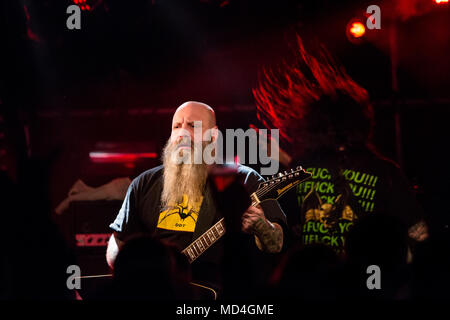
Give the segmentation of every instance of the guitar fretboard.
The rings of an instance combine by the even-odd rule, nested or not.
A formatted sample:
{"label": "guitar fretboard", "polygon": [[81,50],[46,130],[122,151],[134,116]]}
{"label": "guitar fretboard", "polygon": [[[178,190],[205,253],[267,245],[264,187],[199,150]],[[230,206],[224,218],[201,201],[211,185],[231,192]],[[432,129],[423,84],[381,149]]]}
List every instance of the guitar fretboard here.
{"label": "guitar fretboard", "polygon": [[[188,246],[182,252],[188,259],[191,264],[195,260],[225,234],[225,222],[223,217],[219,221],[210,228],[203,234],[195,240]],[[252,201],[252,206],[255,206],[260,202],[256,195],[256,193],[254,193],[250,196]]]}
{"label": "guitar fretboard", "polygon": [[[268,181],[260,184],[259,183],[258,190],[251,194],[250,197],[252,202],[252,206],[257,206],[262,201],[269,199],[277,199],[288,190],[299,184],[312,176],[311,173],[306,172],[300,165],[295,171],[293,169],[289,172],[280,173]],[[181,252],[188,258],[190,264],[195,260],[225,234],[225,227],[224,218],[222,218],[202,235],[195,240]],[[278,187],[281,188],[277,190],[273,190]]]}
{"label": "guitar fretboard", "polygon": [[220,238],[225,234],[225,223],[224,218],[222,218],[202,235],[199,237],[188,246],[182,252],[188,259],[191,264],[195,260],[205,251]]}

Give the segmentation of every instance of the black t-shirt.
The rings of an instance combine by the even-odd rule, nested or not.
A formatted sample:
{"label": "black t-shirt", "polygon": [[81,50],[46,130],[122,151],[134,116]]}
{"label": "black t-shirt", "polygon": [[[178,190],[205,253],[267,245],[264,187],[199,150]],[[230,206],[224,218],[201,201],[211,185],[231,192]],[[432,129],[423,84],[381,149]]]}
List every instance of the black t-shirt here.
{"label": "black t-shirt", "polygon": [[[207,186],[201,203],[190,205],[186,198],[180,203],[167,209],[161,207],[160,201],[163,185],[163,166],[158,166],[143,173],[133,180],[129,187],[122,206],[114,222],[109,225],[115,232],[115,236],[120,240],[125,241],[130,236],[137,234],[149,234],[158,239],[168,241],[178,246],[181,251],[195,239],[202,234],[221,218],[215,207],[210,187]],[[210,265],[213,270],[220,262],[222,256],[223,244],[221,239],[214,244],[194,262],[193,267],[198,264]],[[259,184],[265,181],[255,170],[239,164],[237,172],[242,178],[245,188],[249,194],[257,190]],[[286,218],[277,201],[269,200],[260,203],[268,220],[280,224],[285,231],[287,227]],[[247,240],[255,246],[253,237],[249,235]],[[202,268],[204,273],[207,268]]]}
{"label": "black t-shirt", "polygon": [[[410,189],[406,179],[396,164],[390,160],[382,158],[365,149],[345,154],[344,160],[338,161],[336,157],[324,155],[304,160],[300,163],[305,169],[313,174],[311,179],[300,184],[285,197],[280,200],[282,207],[286,213],[290,230],[291,240],[307,245],[318,243],[328,245],[338,253],[343,253],[347,233],[357,219],[365,215],[377,212],[389,215],[409,227],[421,220],[424,215],[422,210]],[[342,201],[346,192],[350,195],[346,201]],[[381,238],[383,230],[379,230]],[[333,215],[334,219],[329,218]]]}

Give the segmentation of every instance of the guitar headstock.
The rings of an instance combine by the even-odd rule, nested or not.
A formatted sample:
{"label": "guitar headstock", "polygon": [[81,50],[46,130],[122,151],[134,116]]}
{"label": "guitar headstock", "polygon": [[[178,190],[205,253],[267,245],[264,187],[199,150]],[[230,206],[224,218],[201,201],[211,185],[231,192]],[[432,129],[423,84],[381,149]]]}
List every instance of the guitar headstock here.
{"label": "guitar headstock", "polygon": [[277,174],[272,176],[272,178],[263,183],[259,184],[257,191],[255,192],[261,202],[262,201],[270,199],[277,199],[289,190],[302,182],[307,180],[312,177],[311,173],[306,171],[299,165],[295,170],[293,169],[287,171],[281,172]]}

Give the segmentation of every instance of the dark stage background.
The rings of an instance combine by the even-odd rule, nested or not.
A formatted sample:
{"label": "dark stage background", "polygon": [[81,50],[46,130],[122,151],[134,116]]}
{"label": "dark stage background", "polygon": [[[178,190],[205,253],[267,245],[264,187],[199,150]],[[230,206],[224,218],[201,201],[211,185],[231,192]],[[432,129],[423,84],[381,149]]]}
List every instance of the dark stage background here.
{"label": "dark stage background", "polygon": [[[73,1],[50,0],[44,1],[7,0],[1,2],[2,49],[0,98],[1,112],[1,168],[17,181],[30,179],[30,162],[41,193],[48,196],[48,204],[51,210],[64,198],[71,185],[79,178],[95,187],[121,176],[135,176],[144,170],[158,164],[161,150],[170,133],[171,116],[176,107],[186,100],[204,101],[216,109],[220,128],[248,128],[251,123],[260,127],[251,90],[256,86],[259,72],[290,58],[290,50],[295,44],[295,34],[299,34],[311,48],[322,42],[355,80],[368,90],[374,103],[377,122],[374,142],[383,153],[401,164],[435,228],[448,228],[448,121],[450,114],[450,94],[448,89],[449,59],[449,5],[438,5],[432,1],[333,1],[329,0],[299,1],[139,0],[135,1],[101,0],[87,1],[90,10],[82,10],[81,30],[68,30],[66,26],[66,9]],[[371,3],[381,7],[381,30],[368,30],[361,43],[352,43],[346,36],[346,25],[354,17],[365,19],[364,12]],[[89,158],[89,152],[106,150],[158,153],[156,158],[112,164],[93,163]],[[392,63],[393,43],[397,49],[397,88],[393,88]],[[392,38],[393,25],[397,25],[396,38]]]}

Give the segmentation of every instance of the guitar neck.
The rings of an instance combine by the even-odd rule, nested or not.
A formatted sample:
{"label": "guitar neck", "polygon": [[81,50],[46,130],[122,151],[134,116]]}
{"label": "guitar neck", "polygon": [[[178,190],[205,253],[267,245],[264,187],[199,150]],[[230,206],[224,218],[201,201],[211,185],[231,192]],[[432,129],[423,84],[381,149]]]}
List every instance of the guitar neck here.
{"label": "guitar neck", "polygon": [[[224,217],[220,219],[220,220],[199,237],[195,240],[187,247],[180,253],[184,254],[187,258],[190,263],[194,261],[210,247],[226,233]],[[255,192],[249,196],[252,202],[252,206],[257,206],[260,202]]]}

